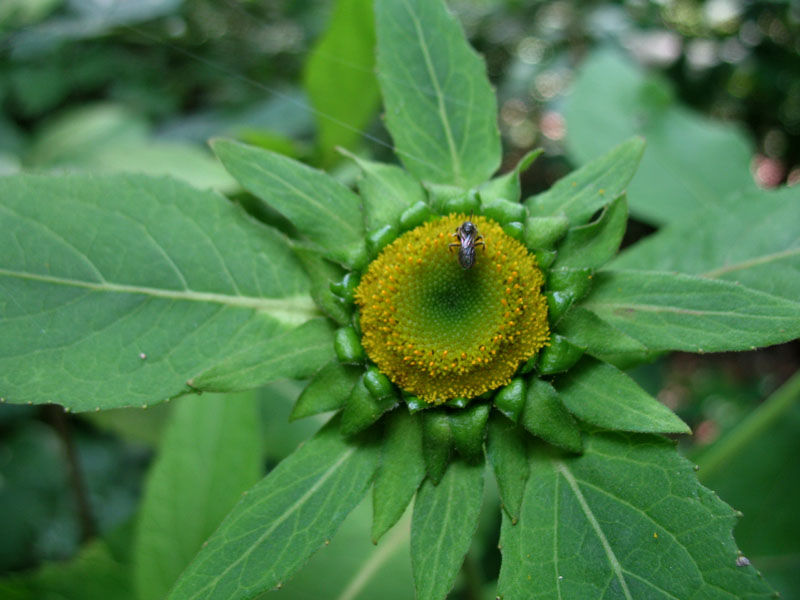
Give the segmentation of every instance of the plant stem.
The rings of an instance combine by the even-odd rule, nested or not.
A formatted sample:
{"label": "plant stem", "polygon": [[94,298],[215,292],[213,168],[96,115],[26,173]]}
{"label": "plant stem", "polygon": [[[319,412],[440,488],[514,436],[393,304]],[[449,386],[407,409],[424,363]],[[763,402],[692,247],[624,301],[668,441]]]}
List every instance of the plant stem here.
{"label": "plant stem", "polygon": [[798,371],[766,400],[720,440],[698,457],[697,464],[699,468],[698,477],[701,481],[707,480],[744,450],[748,444],[757,438],[800,400],[800,371]]}
{"label": "plant stem", "polygon": [[67,416],[62,407],[57,405],[45,405],[44,410],[45,418],[56,431],[63,445],[69,468],[70,482],[74,492],[81,532],[81,541],[85,542],[96,535],[96,529],[85,481],[73,439],[70,424]]}

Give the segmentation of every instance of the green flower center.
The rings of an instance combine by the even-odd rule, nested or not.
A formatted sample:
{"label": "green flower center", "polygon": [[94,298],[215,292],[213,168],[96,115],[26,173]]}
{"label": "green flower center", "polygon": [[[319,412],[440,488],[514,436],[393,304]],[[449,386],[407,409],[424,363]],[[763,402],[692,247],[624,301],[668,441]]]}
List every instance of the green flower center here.
{"label": "green flower center", "polygon": [[401,236],[386,248],[369,267],[356,292],[356,300],[361,310],[362,343],[368,355],[388,377],[402,388],[430,402],[439,402],[458,397],[470,398],[508,383],[521,362],[533,356],[548,340],[546,302],[540,291],[544,279],[534,258],[523,245],[503,232],[499,225],[483,217],[471,218],[485,242],[485,247],[476,246],[474,266],[466,270],[460,266],[452,234],[467,219],[466,215],[451,215],[423,225]]}

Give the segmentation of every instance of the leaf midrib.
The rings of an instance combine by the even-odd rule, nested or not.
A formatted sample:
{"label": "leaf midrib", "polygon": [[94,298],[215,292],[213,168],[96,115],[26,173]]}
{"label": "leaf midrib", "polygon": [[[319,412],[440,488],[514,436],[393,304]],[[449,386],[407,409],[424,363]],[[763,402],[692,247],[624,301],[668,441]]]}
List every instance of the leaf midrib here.
{"label": "leaf midrib", "polygon": [[306,320],[319,314],[310,296],[302,295],[279,298],[270,298],[223,294],[210,292],[202,292],[190,289],[174,290],[114,283],[106,281],[94,282],[19,271],[12,271],[0,268],[0,277],[4,276],[38,282],[110,293],[122,293],[135,294],[173,300],[209,303],[240,308],[252,309],[273,315],[280,314],[301,317]]}
{"label": "leaf midrib", "polygon": [[453,168],[453,176],[456,184],[459,185],[463,183],[462,167],[461,162],[456,149],[451,126],[449,122],[447,111],[444,102],[444,95],[440,86],[439,81],[431,60],[430,53],[421,26],[419,19],[407,1],[403,2],[413,22],[425,63],[427,69],[434,89],[437,101],[437,107],[446,138]]}
{"label": "leaf midrib", "polygon": [[293,514],[305,505],[305,504],[346,461],[356,450],[355,446],[347,449],[337,461],[330,466],[304,494],[289,506],[285,510],[281,516],[272,521],[271,525],[234,561],[228,567],[199,590],[191,597],[196,598],[209,589],[215,590],[220,581],[235,567],[243,561],[262,544],[267,537]]}
{"label": "leaf midrib", "polygon": [[599,540],[603,548],[609,563],[616,577],[620,584],[626,600],[633,600],[623,573],[622,567],[604,533],[600,525],[582,493],[576,479],[566,465],[560,461],[554,461],[553,465],[557,472],[562,475],[570,487],[584,514]]}

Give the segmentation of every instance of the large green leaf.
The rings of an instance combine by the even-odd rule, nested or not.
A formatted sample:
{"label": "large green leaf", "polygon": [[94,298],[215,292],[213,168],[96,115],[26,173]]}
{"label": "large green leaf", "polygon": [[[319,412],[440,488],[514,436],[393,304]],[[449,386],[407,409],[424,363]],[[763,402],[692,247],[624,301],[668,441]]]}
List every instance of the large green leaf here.
{"label": "large green leaf", "polygon": [[158,458],[149,475],[138,521],[138,535],[134,548],[135,578],[139,600],[159,600],[164,598],[183,570],[241,496],[242,492],[257,482],[262,472],[261,466],[260,431],[255,397],[251,395],[221,397],[210,395],[197,398],[183,398],[172,414],[172,420],[165,433]]}
{"label": "large green leaf", "polygon": [[413,204],[426,201],[426,196],[423,188],[419,181],[399,166],[371,161],[353,155],[349,155],[358,165],[362,172],[362,177],[358,183],[359,191],[363,201],[364,219],[367,230],[372,231],[389,224],[396,226],[400,219],[401,214]]}
{"label": "large green leaf", "polygon": [[315,318],[294,329],[281,333],[243,350],[235,353],[223,361],[203,371],[188,381],[192,388],[205,391],[228,392],[252,389],[278,379],[289,378],[307,378],[324,365],[335,357],[332,325],[326,318]]}
{"label": "large green leaf", "polygon": [[800,371],[791,378],[730,431],[705,449],[696,459],[699,468],[698,475],[701,480],[743,513],[736,529],[736,538],[746,556],[778,590],[784,600],[797,600],[800,596],[800,515],[797,509],[797,499],[800,494],[800,480],[797,476],[797,463],[793,458],[800,454]]}
{"label": "large green leaf", "polygon": [[669,433],[691,433],[690,428],[675,414],[638,386],[635,381],[623,372],[608,364],[589,358],[584,358],[579,364],[557,380],[556,385],[560,398],[569,410],[581,420],[592,425],[606,429],[636,432]]}
{"label": "large green leaf", "polygon": [[489,430],[486,447],[489,459],[494,471],[503,508],[515,524],[518,519],[529,470],[525,447],[525,432],[513,422],[495,411],[490,415],[489,424]]}
{"label": "large green leaf", "polygon": [[152,175],[169,175],[187,182],[198,188],[210,188],[225,192],[236,191],[238,187],[235,181],[204,147],[199,145],[155,138],[146,120],[131,108],[109,103],[83,104],[77,108],[67,109],[38,129],[35,137],[25,156],[26,167],[39,171],[47,169],[111,173],[115,172],[142,173]]}
{"label": "large green leaf", "polygon": [[11,402],[57,402],[77,411],[154,403],[187,391],[186,380],[234,353],[262,345],[269,338],[310,318],[316,312],[305,291],[309,288],[304,273],[280,235],[258,223],[222,197],[169,179],[127,175],[38,177],[25,175],[0,178],[0,227],[5,237],[0,261],[0,396]]}
{"label": "large green leaf", "polygon": [[311,558],[307,564],[287,583],[280,590],[276,597],[288,600],[409,600],[414,594],[409,554],[410,526],[410,510],[376,547],[370,539],[370,525],[371,515],[369,498],[365,498],[347,518],[329,544]]}
{"label": "large green leaf", "polygon": [[24,574],[9,574],[0,579],[0,596],[5,600],[41,600],[45,599],[72,600],[106,600],[110,598],[117,600],[135,600],[135,596],[130,576],[129,566],[120,563],[109,549],[109,544],[102,540],[97,540],[84,548],[74,559],[66,562],[47,563],[34,571]]}
{"label": "large green leaf", "polygon": [[326,250],[332,257],[349,265],[364,245],[364,230],[359,197],[346,187],[323,172],[309,167],[279,154],[230,140],[216,140],[213,144],[213,149],[228,171],[240,182],[242,186],[288,218],[311,241]]}
{"label": "large green leaf", "polygon": [[737,126],[719,123],[693,113],[679,106],[670,89],[663,81],[649,77],[629,60],[616,52],[601,50],[590,56],[579,71],[565,108],[565,114],[569,127],[567,142],[569,153],[581,164],[588,162],[610,146],[636,134],[643,135],[647,140],[647,150],[636,175],[628,188],[628,198],[632,214],[655,223],[666,223],[678,220],[702,207],[719,205],[728,194],[735,191],[756,188],[748,170],[753,148]]}
{"label": "large green leaf", "polygon": [[308,57],[304,74],[305,86],[317,117],[318,144],[324,166],[332,164],[337,158],[336,147],[353,148],[361,138],[361,132],[377,112],[379,100],[379,90],[374,70],[375,38],[372,0],[336,0],[329,26]]}
{"label": "large green leaf", "polygon": [[731,533],[736,519],[734,511],[709,490],[698,485],[692,465],[678,455],[671,441],[654,435],[599,433],[588,437],[584,455],[573,458],[556,457],[540,446],[531,453],[531,469],[519,522],[515,526],[504,516],[501,534],[502,563],[497,594],[505,600],[540,598],[560,598],[564,600],[637,599],[742,599],[771,598],[771,591],[752,567],[737,567],[737,549]]}
{"label": "large green leaf", "polygon": [[417,600],[442,600],[452,588],[477,526],[483,494],[484,463],[470,464],[461,459],[450,464],[437,486],[427,478],[418,492],[414,507],[411,534],[411,555]]}
{"label": "large green leaf", "polygon": [[411,415],[406,411],[401,409],[393,412],[387,427],[386,438],[383,445],[381,466],[376,477],[373,492],[373,516],[372,538],[376,543],[386,531],[394,525],[402,515],[415,493],[426,473],[425,462],[423,455],[423,443],[421,417],[417,415]]}
{"label": "large green leaf", "polygon": [[386,109],[386,123],[394,141],[397,153],[409,171],[421,179],[434,183],[452,184],[466,188],[483,182],[491,176],[500,164],[501,152],[495,95],[489,83],[484,62],[467,43],[460,25],[448,11],[441,0],[386,0],[375,3],[378,43],[377,65],[380,85]]}
{"label": "large green leaf", "polygon": [[728,282],[672,273],[641,271],[603,271],[595,276],[592,292],[583,305],[609,324],[645,345],[650,351],[681,350],[696,352],[712,352],[734,350],[745,350],[792,340],[800,336],[800,303],[790,301]]}
{"label": "large green leaf", "polygon": [[748,287],[796,301],[800,296],[800,188],[784,188],[776,191],[761,190],[737,195],[728,199],[722,205],[711,207],[691,217],[669,225],[622,253],[612,264],[612,268],[675,271],[738,282]]}
{"label": "large green leaf", "polygon": [[625,232],[628,214],[625,196],[623,195],[608,204],[597,220],[585,225],[572,228],[568,231],[563,241],[559,244],[557,258],[552,268],[599,268],[611,259],[617,252]]}
{"label": "large green leaf", "polygon": [[643,343],[609,324],[594,313],[581,306],[572,308],[558,323],[557,331],[573,344],[581,348],[585,349],[586,353],[621,368],[642,362],[652,354]]}
{"label": "large green leaf", "polygon": [[169,596],[171,600],[223,598],[227,600],[249,599],[278,586],[302,566],[312,554],[330,540],[341,523],[364,496],[375,472],[379,455],[377,446],[363,441],[351,445],[339,432],[338,419],[334,419],[315,436],[283,461],[263,480],[248,492],[230,513],[183,574]]}
{"label": "large green leaf", "polygon": [[645,144],[642,138],[635,137],[621,144],[577,169],[558,181],[547,191],[527,199],[526,204],[534,217],[564,214],[574,224],[584,223],[600,208],[624,194],[628,185],[635,173],[644,152]]}

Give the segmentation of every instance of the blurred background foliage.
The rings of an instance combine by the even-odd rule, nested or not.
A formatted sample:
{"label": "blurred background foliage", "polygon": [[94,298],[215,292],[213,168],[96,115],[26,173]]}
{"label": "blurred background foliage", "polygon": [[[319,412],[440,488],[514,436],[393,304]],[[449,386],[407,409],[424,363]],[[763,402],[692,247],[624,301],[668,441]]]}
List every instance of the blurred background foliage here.
{"label": "blurred background foliage", "polygon": [[[233,136],[329,170],[350,184],[357,172],[334,148],[339,145],[380,160],[392,161],[390,140],[381,123],[373,65],[370,2],[361,0],[1,0],[0,5],[0,175],[23,171],[136,171],[172,175],[227,194],[266,221],[291,233],[286,222],[257,204],[225,173],[206,148],[208,138]],[[800,183],[800,3],[774,0],[663,0],[593,1],[453,0],[449,4],[484,57],[497,92],[507,170],[533,146],[546,151],[523,178],[525,196],[547,188],[566,172],[635,133],[646,135],[649,148],[628,193],[633,218],[625,242],[632,243],[664,224],[742,190]],[[130,598],[130,544],[146,475],[173,407],[169,405],[78,415],[65,414],[59,407],[0,406],[0,596],[12,598]],[[736,533],[741,549],[787,598],[800,598],[800,518],[794,507],[800,494],[796,463],[800,450],[800,390],[779,390],[800,366],[798,342],[750,353],[705,356],[673,354],[634,371],[639,382],[682,416],[696,433],[680,443],[686,455],[711,467],[699,477],[744,514]],[[283,591],[296,598],[411,598],[407,528],[397,527],[376,549],[369,541],[369,503],[355,511],[332,544],[348,550],[320,553]],[[263,414],[264,470],[269,470],[321,424],[313,419],[287,424],[290,408],[303,384],[287,380],[250,395]],[[484,516],[453,598],[492,598],[499,565],[497,493],[488,488]],[[777,399],[792,406],[777,422],[764,416]],[[766,422],[746,443],[732,446],[726,439]]]}

